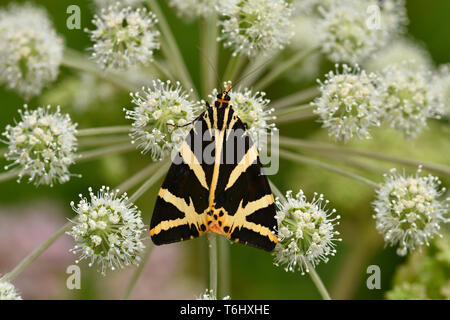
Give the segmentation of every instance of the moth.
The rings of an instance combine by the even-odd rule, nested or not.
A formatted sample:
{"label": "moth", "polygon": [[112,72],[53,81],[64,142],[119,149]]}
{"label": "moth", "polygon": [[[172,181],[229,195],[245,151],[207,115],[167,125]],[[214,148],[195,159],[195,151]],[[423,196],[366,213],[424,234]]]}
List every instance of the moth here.
{"label": "moth", "polygon": [[226,90],[218,94],[213,106],[206,102],[206,109],[194,122],[192,128],[173,159],[172,164],[158,193],[150,225],[150,236],[156,246],[194,238],[212,232],[225,236],[230,240],[268,251],[273,250],[277,242],[274,198],[261,164],[256,146],[250,137],[245,124],[241,121],[229,102],[231,85],[229,82]]}

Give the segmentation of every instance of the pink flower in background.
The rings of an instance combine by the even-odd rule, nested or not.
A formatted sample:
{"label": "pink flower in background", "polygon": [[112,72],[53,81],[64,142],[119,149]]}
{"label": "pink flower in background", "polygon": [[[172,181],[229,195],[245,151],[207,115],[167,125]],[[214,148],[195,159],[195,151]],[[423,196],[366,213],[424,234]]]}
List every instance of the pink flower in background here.
{"label": "pink flower in background", "polygon": [[[53,203],[47,202],[39,202],[26,206],[0,207],[0,273],[4,274],[10,271],[25,257],[66,223],[62,213],[68,211]],[[69,250],[72,245],[70,238],[64,235],[51,246],[14,280],[12,281],[24,299],[39,299],[64,298],[70,293],[66,288],[66,267],[73,263]]]}

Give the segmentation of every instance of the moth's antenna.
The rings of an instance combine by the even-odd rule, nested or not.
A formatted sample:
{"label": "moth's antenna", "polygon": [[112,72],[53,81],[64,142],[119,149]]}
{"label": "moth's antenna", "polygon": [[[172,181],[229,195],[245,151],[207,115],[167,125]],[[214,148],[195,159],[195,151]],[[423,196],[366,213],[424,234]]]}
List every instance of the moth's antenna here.
{"label": "moth's antenna", "polygon": [[211,61],[205,53],[203,52],[201,47],[199,46],[197,46],[197,48],[203,57],[208,63],[211,68],[214,72],[216,77],[217,83],[218,86],[220,83],[220,78],[218,74],[217,70]]}
{"label": "moth's antenna", "polygon": [[238,79],[233,86],[234,87],[236,87],[240,82],[264,67],[268,65],[266,64],[268,63],[264,62],[262,64],[256,67],[252,70]]}

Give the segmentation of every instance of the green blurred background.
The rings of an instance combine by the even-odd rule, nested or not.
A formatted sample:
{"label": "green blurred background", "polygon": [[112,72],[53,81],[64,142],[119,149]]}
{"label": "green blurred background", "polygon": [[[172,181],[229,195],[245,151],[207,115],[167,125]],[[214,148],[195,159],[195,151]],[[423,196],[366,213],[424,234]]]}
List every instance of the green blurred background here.
{"label": "green blurred background", "polygon": [[[300,165],[281,160],[279,173],[272,178],[282,191],[304,189],[307,195],[317,192],[323,193],[342,217],[339,227],[343,240],[337,247],[337,255],[326,264],[321,263],[317,270],[334,298],[347,299],[383,299],[393,285],[395,270],[407,260],[397,256],[393,248],[384,248],[383,240],[376,232],[370,203],[373,199],[373,190],[359,183],[313,167]],[[38,202],[57,207],[58,214],[65,217],[73,217],[69,202],[77,200],[80,193],[86,194],[89,186],[97,189],[102,185],[116,186],[151,161],[149,157],[134,151],[121,155],[113,155],[94,161],[73,165],[71,172],[81,174],[82,178],[72,178],[70,182],[53,188],[12,181],[0,184],[0,208],[3,215],[21,215],[21,211],[30,211]],[[207,288],[208,274],[208,261],[206,237],[182,243],[156,248],[143,276],[132,298],[193,298]],[[230,272],[231,288],[220,294],[230,294],[233,299],[320,299],[319,294],[308,276],[285,272],[282,268],[274,266],[272,256],[265,252],[237,244],[231,246],[230,266],[219,266],[219,273]],[[112,96],[81,112],[71,105],[78,75],[72,70],[62,67],[57,81],[40,96],[27,102],[32,108],[61,101],[62,111],[70,113],[73,120],[79,124],[78,128],[127,124],[122,109],[131,105],[127,92],[117,92]],[[428,129],[415,142],[406,141],[401,135],[384,128],[375,131],[373,140],[362,142],[350,142],[348,146],[371,150],[449,165],[449,123],[432,121]],[[409,35],[424,44],[429,51],[436,65],[450,62],[449,28],[450,0],[413,0],[406,2],[410,21],[408,29]],[[124,271],[120,277],[111,271],[105,278],[82,263],[83,280],[81,290],[65,290],[65,265],[54,271],[56,279],[52,293],[30,294],[23,290],[23,298],[81,298],[86,299],[119,298],[133,270]],[[95,6],[89,1],[55,0],[42,0],[35,3],[46,7],[59,34],[63,36],[67,47],[83,52],[91,45],[83,27],[92,28],[91,22]],[[198,52],[200,24],[196,22],[185,24],[165,3],[160,1],[177,39],[196,85],[200,84],[200,61],[202,57]],[[26,102],[13,92],[0,87],[0,129],[19,118],[17,110]],[[308,121],[280,127],[280,134],[330,142],[326,131],[313,121]],[[313,79],[308,83],[297,84],[284,79],[267,88],[267,96],[272,100],[314,83]],[[67,30],[66,25],[66,7],[74,3],[81,7],[82,30]],[[136,202],[143,213],[145,222],[149,223],[159,183]],[[380,290],[368,290],[366,284],[366,268],[373,264],[379,265],[382,273]],[[33,286],[33,279],[40,276],[37,272],[26,274],[16,285]],[[19,262],[2,257],[1,272],[5,272]],[[15,244],[3,239],[1,252],[16,251]],[[221,71],[230,52],[221,49]],[[321,66],[321,74],[333,67],[325,61]],[[381,177],[356,170],[379,182]],[[377,167],[386,170],[391,166],[376,162]],[[19,258],[25,256],[28,252],[15,252]],[[4,6],[13,1],[2,0],[0,6]],[[446,186],[450,177],[441,177]],[[14,230],[14,220],[6,220]],[[67,251],[69,262],[73,258]],[[1,160],[2,167],[7,162]],[[158,271],[167,268],[168,272]],[[450,275],[444,273],[444,279]]]}

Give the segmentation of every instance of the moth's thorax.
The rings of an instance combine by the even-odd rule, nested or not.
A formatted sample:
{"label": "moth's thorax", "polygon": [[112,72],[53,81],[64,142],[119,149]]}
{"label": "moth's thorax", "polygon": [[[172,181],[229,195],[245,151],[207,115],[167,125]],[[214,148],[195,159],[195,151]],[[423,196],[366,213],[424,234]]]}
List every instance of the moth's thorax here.
{"label": "moth's thorax", "polygon": [[215,101],[214,106],[218,108],[223,108],[228,106],[229,105],[230,97],[227,91],[224,91],[216,96],[216,100]]}

